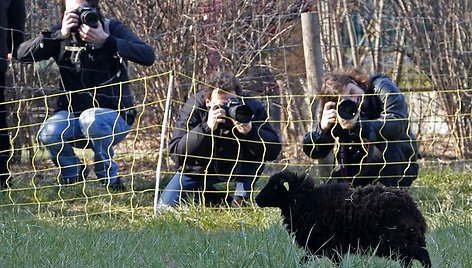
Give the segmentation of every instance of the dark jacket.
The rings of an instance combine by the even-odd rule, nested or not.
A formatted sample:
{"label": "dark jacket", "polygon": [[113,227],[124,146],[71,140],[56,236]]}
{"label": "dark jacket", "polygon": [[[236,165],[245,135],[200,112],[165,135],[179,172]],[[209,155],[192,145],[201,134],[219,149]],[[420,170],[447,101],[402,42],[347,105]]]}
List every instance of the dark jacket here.
{"label": "dark jacket", "polygon": [[[383,75],[374,75],[371,79],[371,89],[366,92],[373,92],[365,95],[361,108],[361,114],[360,119],[355,128],[351,130],[345,130],[336,124],[333,129],[322,131],[319,125],[305,135],[303,149],[305,153],[312,158],[319,159],[327,156],[334,147],[335,137],[339,138],[340,146],[334,151],[338,166],[331,175],[335,177],[341,177],[351,180],[355,176],[353,185],[363,185],[375,182],[379,182],[389,185],[410,185],[413,179],[415,179],[418,173],[416,136],[409,129],[409,118],[407,104],[404,96],[393,82],[387,77]],[[365,141],[372,141],[362,146],[360,137]]]}
{"label": "dark jacket", "polygon": [[2,0],[0,3],[0,73],[6,73],[8,65],[6,57],[8,53],[12,52],[14,58],[16,58],[16,50],[19,45],[23,42],[24,36],[24,27],[26,14],[25,13],[25,4],[24,0]]}
{"label": "dark jacket", "polygon": [[276,159],[281,150],[281,145],[278,135],[267,121],[268,117],[265,109],[260,102],[253,99],[244,99],[245,104],[249,106],[255,114],[252,123],[252,129],[248,135],[243,137],[239,132],[235,131],[218,129],[211,136],[211,131],[207,124],[208,112],[205,102],[203,91],[199,91],[187,100],[186,104],[182,107],[175,124],[172,138],[169,145],[169,149],[173,160],[179,167],[179,171],[193,178],[203,178],[204,175],[217,176],[222,180],[229,179],[228,175],[232,174],[232,179],[237,179],[239,175],[255,176],[263,171],[263,161],[271,161]]}
{"label": "dark jacket", "polygon": [[[77,116],[86,109],[94,107],[109,108],[115,110],[125,111],[133,105],[134,100],[128,83],[118,84],[114,83],[128,80],[127,65],[127,60],[149,66],[153,64],[155,57],[153,49],[138,37],[120,22],[115,20],[110,20],[109,27],[109,36],[101,48],[80,52],[80,66],[75,62],[73,52],[66,50],[65,46],[70,44],[70,38],[64,40],[60,32],[61,25],[56,26],[49,32],[43,32],[37,38],[24,42],[18,50],[18,58],[24,62],[33,62],[53,58],[58,65],[62,81],[60,88],[66,91],[76,91],[71,94],[63,94],[58,98],[56,110],[68,110],[69,98],[73,111]],[[90,90],[80,91],[88,88],[93,88]],[[116,84],[111,86],[103,85]]]}

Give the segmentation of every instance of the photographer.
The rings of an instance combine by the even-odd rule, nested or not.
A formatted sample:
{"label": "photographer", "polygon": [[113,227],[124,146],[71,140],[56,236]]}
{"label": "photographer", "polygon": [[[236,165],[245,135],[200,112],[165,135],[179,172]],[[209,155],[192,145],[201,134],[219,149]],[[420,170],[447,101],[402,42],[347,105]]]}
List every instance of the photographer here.
{"label": "photographer", "polygon": [[55,113],[42,124],[39,133],[39,138],[51,154],[51,159],[60,169],[62,185],[84,180],[88,173],[88,169],[79,159],[74,152],[72,146],[88,144],[93,149],[95,158],[95,173],[103,185],[118,190],[125,189],[119,176],[117,164],[113,160],[113,146],[125,138],[133,123],[136,115],[129,83],[118,83],[128,81],[127,60],[148,66],[153,64],[155,57],[153,49],[139,38],[119,21],[105,19],[101,12],[98,0],[62,0],[62,24],[53,27],[51,31],[41,33],[37,38],[25,42],[19,47],[18,58],[24,62],[34,62],[53,58],[59,67],[60,77],[60,89],[66,92],[58,97]]}
{"label": "photographer", "polygon": [[396,85],[386,75],[367,75],[355,70],[339,71],[326,74],[321,91],[320,112],[320,124],[304,136],[303,149],[306,155],[316,159],[325,157],[333,150],[337,166],[331,171],[331,177],[351,182],[354,187],[378,182],[388,186],[409,186],[417,176],[418,172],[416,139],[409,127],[409,117],[407,105],[405,98]]}
{"label": "photographer", "polygon": [[9,135],[7,127],[7,113],[5,101],[5,87],[6,81],[5,77],[8,67],[8,61],[16,57],[16,52],[18,47],[24,38],[25,18],[26,18],[25,5],[25,0],[2,0],[0,3],[0,189],[6,188],[10,185],[8,165],[8,160],[11,152]]}
{"label": "photographer", "polygon": [[181,200],[186,200],[188,191],[198,190],[205,192],[205,196],[210,196],[215,189],[213,185],[220,182],[238,181],[232,202],[233,206],[240,206],[243,200],[250,197],[249,191],[253,189],[255,181],[264,169],[264,162],[275,160],[281,150],[281,146],[278,135],[267,121],[268,117],[265,109],[260,102],[253,99],[246,99],[242,100],[236,96],[241,96],[241,88],[238,80],[229,72],[216,72],[211,75],[207,86],[188,99],[179,114],[175,124],[172,138],[169,145],[169,151],[174,161],[178,166],[178,170],[170,181],[160,197],[159,206],[174,206],[179,204]]}

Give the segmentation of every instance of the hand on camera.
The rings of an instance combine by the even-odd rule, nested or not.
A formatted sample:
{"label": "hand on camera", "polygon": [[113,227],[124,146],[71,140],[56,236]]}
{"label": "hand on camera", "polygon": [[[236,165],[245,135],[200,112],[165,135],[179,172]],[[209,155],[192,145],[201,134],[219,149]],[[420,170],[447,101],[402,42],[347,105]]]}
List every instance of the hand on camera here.
{"label": "hand on camera", "polygon": [[62,22],[61,33],[64,38],[68,38],[69,37],[71,33],[71,29],[74,27],[77,27],[79,22],[79,15],[73,12],[66,12],[64,16]]}
{"label": "hand on camera", "polygon": [[99,44],[104,44],[109,35],[103,30],[103,27],[100,21],[98,21],[98,27],[96,28],[91,27],[83,23],[79,29],[79,33],[82,40],[88,43]]}
{"label": "hand on camera", "polygon": [[243,135],[247,135],[252,129],[252,123],[251,121],[247,123],[242,123],[237,121],[233,119],[230,120],[232,120],[235,127],[238,132]]}
{"label": "hand on camera", "polygon": [[336,103],[331,101],[327,101],[329,102],[326,102],[323,108],[322,117],[320,123],[321,130],[327,130],[331,128],[334,123],[336,123],[337,115],[336,107]]}
{"label": "hand on camera", "polygon": [[218,106],[219,105],[214,105],[216,106],[211,107],[208,112],[208,118],[207,123],[208,127],[212,130],[216,130],[217,129],[219,124],[224,124],[226,121],[226,111]]}
{"label": "hand on camera", "polygon": [[331,128],[333,124],[337,122],[341,127],[343,129],[353,129],[356,125],[359,117],[359,113],[358,113],[352,117],[352,116],[348,117],[351,119],[345,119],[338,114],[336,103],[334,102],[330,101],[325,103],[323,112],[322,117],[320,122],[320,126],[323,131]]}
{"label": "hand on camera", "polygon": [[355,118],[348,120],[340,118],[338,118],[338,122],[342,129],[352,129],[356,126],[358,117],[355,117]]}

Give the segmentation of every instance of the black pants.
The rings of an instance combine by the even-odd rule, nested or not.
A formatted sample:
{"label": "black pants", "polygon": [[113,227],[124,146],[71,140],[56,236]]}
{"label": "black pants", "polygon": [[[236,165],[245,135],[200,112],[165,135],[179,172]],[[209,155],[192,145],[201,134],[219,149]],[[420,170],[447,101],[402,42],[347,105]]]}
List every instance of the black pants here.
{"label": "black pants", "polygon": [[7,114],[5,102],[5,73],[0,73],[0,188],[5,188],[8,175],[7,162],[9,158],[10,154],[10,146],[9,133],[8,133],[6,120]]}

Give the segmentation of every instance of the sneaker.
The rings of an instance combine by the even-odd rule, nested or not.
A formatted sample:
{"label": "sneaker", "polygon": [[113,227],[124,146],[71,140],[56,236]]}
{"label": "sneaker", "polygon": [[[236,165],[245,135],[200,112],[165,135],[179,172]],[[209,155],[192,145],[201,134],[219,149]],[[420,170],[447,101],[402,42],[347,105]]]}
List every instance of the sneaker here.
{"label": "sneaker", "polygon": [[71,177],[60,177],[61,183],[62,184],[66,185],[75,183],[80,181],[84,181],[88,176],[89,174],[89,170],[87,166],[86,165],[82,165],[81,168],[79,175]]}
{"label": "sneaker", "polygon": [[248,201],[243,197],[241,196],[234,196],[231,202],[231,207],[235,208],[239,208],[244,207],[249,205]]}
{"label": "sneaker", "polygon": [[118,191],[125,191],[126,189],[126,188],[119,177],[114,177],[116,178],[108,179],[101,179],[102,186],[107,187],[111,190]]}

